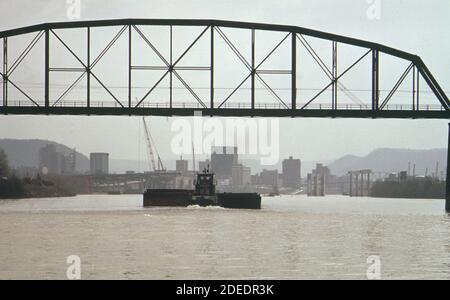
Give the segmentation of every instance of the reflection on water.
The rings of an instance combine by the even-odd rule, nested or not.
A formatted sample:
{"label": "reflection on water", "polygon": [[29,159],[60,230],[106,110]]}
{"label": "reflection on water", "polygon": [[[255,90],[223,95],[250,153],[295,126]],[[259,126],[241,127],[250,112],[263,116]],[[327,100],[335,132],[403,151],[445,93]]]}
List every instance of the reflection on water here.
{"label": "reflection on water", "polygon": [[369,255],[379,255],[381,262],[381,278],[450,278],[450,217],[443,213],[444,200],[421,200],[354,198],[339,196],[329,196],[321,198],[310,198],[303,196],[287,196],[263,198],[263,210],[235,210],[219,208],[141,208],[142,197],[138,195],[86,195],[69,198],[31,199],[0,201],[0,279],[17,278],[65,278],[67,269],[66,258],[73,253],[81,258],[81,279],[137,278],[154,279],[261,279],[346,278],[365,279],[368,266],[366,260]]}

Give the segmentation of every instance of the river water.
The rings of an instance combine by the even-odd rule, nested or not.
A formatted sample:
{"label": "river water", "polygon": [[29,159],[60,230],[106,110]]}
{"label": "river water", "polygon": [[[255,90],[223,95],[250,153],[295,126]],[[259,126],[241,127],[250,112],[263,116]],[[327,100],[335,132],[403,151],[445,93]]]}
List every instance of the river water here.
{"label": "river water", "polygon": [[450,216],[444,213],[444,200],[379,199],[338,196],[314,197],[298,196],[263,197],[261,210],[237,210],[218,208],[142,208],[142,195],[82,195],[69,198],[58,198],[7,200],[0,201],[0,279],[65,279],[68,266],[67,257],[75,254],[80,258],[81,279],[365,279],[373,261],[367,261],[368,257],[376,255],[379,262],[377,269],[382,279],[450,279]]}

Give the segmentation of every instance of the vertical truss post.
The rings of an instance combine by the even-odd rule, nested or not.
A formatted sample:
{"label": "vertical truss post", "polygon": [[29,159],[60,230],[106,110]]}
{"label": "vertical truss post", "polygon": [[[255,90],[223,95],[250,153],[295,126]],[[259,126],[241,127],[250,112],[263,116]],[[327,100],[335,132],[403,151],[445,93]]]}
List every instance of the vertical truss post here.
{"label": "vertical truss post", "polygon": [[7,78],[8,68],[8,64],[7,37],[4,37],[3,40],[3,79],[2,77],[3,85],[3,106],[7,106],[8,104],[7,83],[8,85]]}
{"label": "vertical truss post", "polygon": [[447,161],[446,180],[446,195],[445,208],[446,212],[450,213],[450,172],[449,174],[450,166],[450,124],[449,122],[448,132],[448,136],[447,155]]}
{"label": "vertical truss post", "polygon": [[255,107],[255,76],[256,72],[255,67],[255,29],[251,29],[251,108],[254,109]]}
{"label": "vertical truss post", "polygon": [[86,66],[87,80],[87,106],[89,109],[90,105],[90,77],[91,73],[90,66],[90,27],[87,27],[87,62]]}
{"label": "vertical truss post", "polygon": [[132,27],[130,24],[128,27],[128,107],[131,108],[131,101],[132,93],[131,95],[132,81]]}
{"label": "vertical truss post", "polygon": [[49,33],[49,29],[45,29],[45,78],[44,88],[45,90],[44,95],[45,107],[48,108],[49,106],[49,58],[50,60],[49,53],[49,49],[50,43],[49,38],[50,40]]}
{"label": "vertical truss post", "polygon": [[379,54],[378,50],[373,49],[372,52],[372,110],[374,111],[379,109]]}
{"label": "vertical truss post", "polygon": [[417,67],[413,66],[412,71],[412,110],[415,111],[416,109],[415,103],[416,93],[416,68]]}
{"label": "vertical truss post", "polygon": [[296,108],[297,89],[296,84],[296,68],[297,64],[296,47],[296,33],[292,31],[291,35],[292,39],[291,40],[291,88],[291,109],[295,110]]}
{"label": "vertical truss post", "polygon": [[337,109],[337,76],[338,78],[337,71],[337,42],[333,40],[332,45],[332,94],[332,109]]}
{"label": "vertical truss post", "polygon": [[169,107],[172,108],[173,92],[173,51],[173,38],[172,25],[170,25],[170,46],[169,44],[170,50],[170,63],[169,67],[170,83],[169,89],[170,97],[170,103]]}
{"label": "vertical truss post", "polygon": [[214,26],[211,26],[210,49],[210,108],[214,108]]}
{"label": "vertical truss post", "polygon": [[420,74],[418,68],[416,67],[417,74],[416,77],[416,105],[415,105],[417,110],[419,110],[419,106],[420,90]]}

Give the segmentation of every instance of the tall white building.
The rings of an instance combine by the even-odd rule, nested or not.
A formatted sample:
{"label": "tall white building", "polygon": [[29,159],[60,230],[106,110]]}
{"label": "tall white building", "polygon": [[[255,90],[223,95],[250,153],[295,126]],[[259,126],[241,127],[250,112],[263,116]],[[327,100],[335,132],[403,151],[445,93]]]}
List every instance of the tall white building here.
{"label": "tall white building", "polygon": [[90,153],[90,173],[94,175],[104,174],[108,174],[109,172],[109,153]]}

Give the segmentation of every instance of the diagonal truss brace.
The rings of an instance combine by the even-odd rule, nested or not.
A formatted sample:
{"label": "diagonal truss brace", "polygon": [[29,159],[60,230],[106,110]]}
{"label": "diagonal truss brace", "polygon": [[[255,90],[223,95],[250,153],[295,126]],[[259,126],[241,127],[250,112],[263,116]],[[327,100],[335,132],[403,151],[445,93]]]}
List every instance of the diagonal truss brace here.
{"label": "diagonal truss brace", "polygon": [[[51,32],[57,39],[77,60],[84,68],[81,75],[70,85],[52,105],[55,106],[82,80],[87,73],[93,77],[121,107],[125,107],[118,99],[107,87],[92,71],[95,66],[108,51],[115,43],[126,30],[127,26],[123,26],[119,31],[100,53],[93,62],[89,64],[89,67],[80,59],[78,55],[76,55],[72,49],[64,42],[54,30],[50,30]],[[81,71],[79,69],[74,71]],[[64,70],[71,71],[66,69]]]}
{"label": "diagonal truss brace", "polygon": [[250,64],[242,54],[226,35],[219,27],[216,27],[216,30],[225,42],[244,65],[248,69],[249,73],[238,85],[221,103],[217,108],[221,108],[246,81],[250,78],[252,79],[251,93],[252,95],[252,108],[254,108],[254,100],[255,90],[254,79],[257,78],[260,82],[272,95],[276,99],[281,103],[282,103],[285,108],[290,108],[275,91],[267,83],[259,74],[292,74],[292,70],[259,70],[260,66],[268,59],[291,34],[291,33],[286,34],[282,40],[263,58],[259,64],[255,67],[254,55],[255,39],[255,33],[256,32],[252,31],[252,60]]}
{"label": "diagonal truss brace", "polygon": [[207,107],[205,103],[201,99],[195,92],[181,76],[176,70],[210,70],[210,67],[188,67],[176,66],[182,59],[191,49],[205,33],[211,26],[206,26],[201,32],[194,40],[174,62],[172,62],[172,25],[170,28],[170,61],[167,60],[157,49],[145,35],[137,26],[132,26],[138,33],[141,37],[160,59],[166,66],[130,66],[131,69],[140,70],[167,70],[159,79],[138,102],[134,107],[139,107],[144,100],[149,96],[168,74],[170,75],[170,86],[169,90],[170,94],[170,107],[172,107],[172,73],[177,78],[203,108]]}

